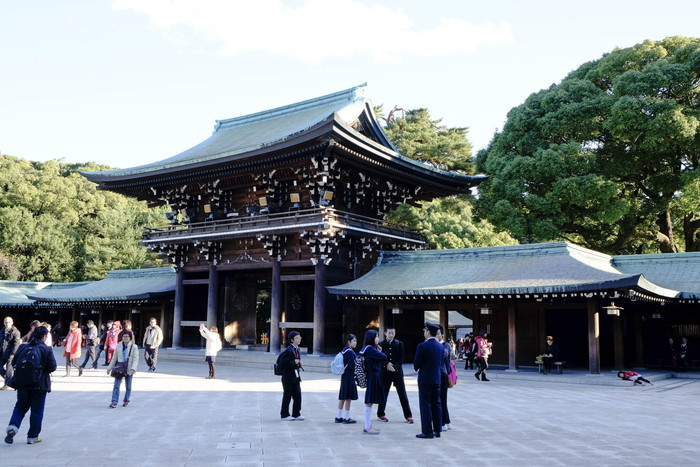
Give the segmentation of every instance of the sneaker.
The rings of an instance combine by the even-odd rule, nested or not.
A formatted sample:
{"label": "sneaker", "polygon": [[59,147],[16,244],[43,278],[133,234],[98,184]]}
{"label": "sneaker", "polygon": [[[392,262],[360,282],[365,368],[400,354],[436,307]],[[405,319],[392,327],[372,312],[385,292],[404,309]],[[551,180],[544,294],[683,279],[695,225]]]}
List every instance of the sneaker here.
{"label": "sneaker", "polygon": [[38,437],[36,438],[27,438],[27,444],[36,444],[42,442],[42,438]]}
{"label": "sneaker", "polygon": [[383,422],[387,422],[390,420],[385,416],[378,416],[378,419]]}
{"label": "sneaker", "polygon": [[124,402],[123,400],[123,407],[127,407],[129,405],[129,401],[125,400]]}
{"label": "sneaker", "polygon": [[335,418],[335,423],[344,423],[344,419],[342,418]]}
{"label": "sneaker", "polygon": [[295,418],[291,416],[286,416],[288,417],[282,417],[281,420],[284,421],[293,421]]}
{"label": "sneaker", "polygon": [[13,425],[9,425],[6,430],[7,436],[5,437],[5,441],[8,445],[13,443],[13,439],[16,434],[19,428]]}
{"label": "sneaker", "polygon": [[450,430],[451,430],[451,425],[452,424],[448,423],[443,426],[443,431]]}
{"label": "sneaker", "polygon": [[380,431],[377,429],[373,429],[375,428],[371,427],[368,429],[363,429],[363,433],[366,434],[372,435],[376,435],[380,434]]}
{"label": "sneaker", "polygon": [[349,418],[348,419],[344,419],[342,423],[345,424],[353,424],[357,423],[357,421],[353,419]]}
{"label": "sneaker", "polygon": [[448,427],[447,429],[446,425],[442,425],[441,431],[443,432],[447,431]]}
{"label": "sneaker", "polygon": [[406,423],[411,424],[415,423],[414,422],[413,418],[412,417],[408,417],[406,420]]}
{"label": "sneaker", "polygon": [[305,420],[305,417],[303,415],[299,415],[298,417],[293,418],[293,420],[297,421],[301,421]]}
{"label": "sneaker", "polygon": [[115,408],[117,407],[117,403],[116,402],[112,402],[109,406],[109,408]]}

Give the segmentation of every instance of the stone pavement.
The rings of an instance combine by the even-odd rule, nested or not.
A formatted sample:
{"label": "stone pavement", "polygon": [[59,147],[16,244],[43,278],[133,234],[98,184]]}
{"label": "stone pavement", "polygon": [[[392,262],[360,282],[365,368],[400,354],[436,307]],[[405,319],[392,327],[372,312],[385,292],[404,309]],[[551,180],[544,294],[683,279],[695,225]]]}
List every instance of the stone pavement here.
{"label": "stone pavement", "polygon": [[[419,440],[414,437],[420,431],[416,375],[407,375],[407,387],[416,424],[404,424],[396,393],[390,392],[387,413],[390,423],[376,421],[376,405],[373,409],[374,425],[382,431],[377,437],[362,434],[362,424],[346,425],[332,423],[336,412],[339,377],[326,373],[303,372],[303,421],[285,422],[280,420],[281,383],[270,369],[218,366],[218,380],[206,380],[207,369],[202,350],[200,362],[161,361],[156,373],[139,372],[135,375],[131,406],[108,409],[113,380],[100,365],[99,370],[86,370],[82,377],[63,378],[63,365],[54,374],[53,392],[48,395],[41,445],[25,445],[28,417],[24,422],[12,446],[0,442],[0,465],[15,466],[89,465],[94,466],[152,465],[163,466],[209,466],[213,465],[270,466],[297,464],[328,466],[353,466],[371,464],[411,466],[469,464],[475,462],[481,466],[642,465],[698,465],[700,461],[700,417],[695,413],[700,395],[700,380],[669,378],[664,374],[642,373],[655,379],[655,386],[634,387],[619,381],[611,373],[595,377],[569,371],[562,375],[542,376],[525,372],[512,374],[496,370],[489,372],[490,382],[477,382],[472,373],[460,369],[460,381],[447,395],[453,427],[439,439]],[[0,391],[0,426],[5,427],[16,399],[15,391]],[[350,416],[362,420],[362,402],[354,401]]]}

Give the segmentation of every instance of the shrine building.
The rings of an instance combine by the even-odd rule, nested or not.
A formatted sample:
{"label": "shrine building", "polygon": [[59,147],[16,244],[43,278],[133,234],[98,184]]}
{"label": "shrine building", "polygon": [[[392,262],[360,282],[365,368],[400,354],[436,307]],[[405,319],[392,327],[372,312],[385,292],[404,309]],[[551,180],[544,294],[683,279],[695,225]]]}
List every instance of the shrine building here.
{"label": "shrine building", "polygon": [[426,242],[419,231],[385,221],[386,214],[400,205],[467,192],[484,178],[452,172],[401,156],[382,131],[362,86],[266,111],[216,122],[211,138],[173,157],[137,167],[99,172],[82,173],[101,188],[147,201],[150,206],[169,206],[163,225],[147,229],[141,244],[165,258],[177,269],[172,322],[172,342],[174,346],[199,346],[198,323],[217,324],[228,346],[248,346],[269,338],[273,353],[282,346],[285,329],[301,331],[304,346],[314,354],[334,353],[342,343],[342,332],[364,330],[367,324],[362,310],[329,294],[326,287],[344,284],[362,276],[377,262],[379,251],[392,252],[421,249]]}

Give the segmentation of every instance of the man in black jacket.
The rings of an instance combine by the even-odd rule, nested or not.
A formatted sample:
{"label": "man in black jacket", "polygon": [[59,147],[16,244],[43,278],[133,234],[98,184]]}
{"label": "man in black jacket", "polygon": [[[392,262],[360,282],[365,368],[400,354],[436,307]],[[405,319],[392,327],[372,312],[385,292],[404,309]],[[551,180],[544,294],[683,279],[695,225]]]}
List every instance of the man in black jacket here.
{"label": "man in black jacket", "polygon": [[418,381],[421,422],[421,433],[415,436],[419,438],[428,439],[441,436],[442,410],[440,395],[441,368],[444,364],[444,348],[435,338],[439,329],[437,325],[427,322],[424,331],[425,342],[420,343],[417,347],[414,359],[414,368],[418,373]]}
{"label": "man in black jacket", "polygon": [[[306,418],[300,413],[302,399],[300,382],[301,382],[300,372],[303,368],[300,356],[299,345],[302,338],[298,331],[291,331],[289,335],[290,344],[284,352],[279,356],[279,364],[282,370],[282,375],[281,379],[283,387],[283,396],[280,415],[282,420],[295,421],[301,421]],[[290,401],[293,401],[292,406],[292,414],[289,413],[289,407]]]}
{"label": "man in black jacket", "polygon": [[42,425],[46,394],[51,391],[51,382],[50,373],[56,370],[57,366],[52,349],[45,344],[48,333],[48,329],[42,325],[35,329],[32,340],[28,343],[20,346],[13,362],[15,366],[23,360],[23,356],[37,351],[41,355],[38,382],[30,386],[19,384],[19,374],[11,383],[17,390],[17,400],[6,433],[5,442],[11,445],[25,415],[31,408],[30,425],[27,435],[27,444],[35,444],[41,442],[40,433]]}
{"label": "man in black jacket", "polygon": [[410,407],[405,387],[404,376],[402,366],[404,362],[404,344],[395,338],[396,332],[394,327],[386,329],[384,333],[385,339],[378,344],[384,353],[387,355],[388,361],[387,365],[382,370],[382,380],[384,387],[385,401],[378,404],[378,408],[377,413],[378,419],[384,422],[388,422],[385,412],[388,395],[393,384],[398,395],[402,408],[404,417],[407,423],[413,423],[412,413]]}
{"label": "man in black jacket", "polygon": [[21,343],[21,335],[18,329],[14,326],[13,319],[9,316],[4,319],[4,326],[2,330],[0,330],[0,342],[2,346],[2,353],[0,356],[0,376],[6,377],[5,378],[4,386],[0,387],[0,390],[7,390],[12,388],[7,384],[13,375],[12,361],[18,348]]}

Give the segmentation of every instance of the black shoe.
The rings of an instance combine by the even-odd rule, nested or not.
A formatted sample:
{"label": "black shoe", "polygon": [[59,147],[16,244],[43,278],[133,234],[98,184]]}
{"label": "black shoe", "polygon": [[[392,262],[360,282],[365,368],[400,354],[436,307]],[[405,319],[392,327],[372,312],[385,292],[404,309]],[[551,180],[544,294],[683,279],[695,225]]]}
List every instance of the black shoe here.
{"label": "black shoe", "polygon": [[83,372],[83,368],[81,366],[79,369],[79,376],[82,376]]}
{"label": "black shoe", "polygon": [[480,373],[482,372],[478,371],[477,371],[474,376],[475,376],[475,377],[478,381],[480,378]]}
{"label": "black shoe", "polygon": [[439,433],[434,433],[434,437],[436,438],[440,438],[441,436],[441,434]]}
{"label": "black shoe", "polygon": [[335,423],[344,423],[344,419],[342,417],[340,418],[335,418]]}
{"label": "black shoe", "polygon": [[486,378],[486,376],[482,374],[481,381],[490,381],[490,380]]}
{"label": "black shoe", "polygon": [[423,439],[433,439],[434,437],[434,435],[430,434],[429,435],[420,433],[422,434],[420,434],[416,435],[416,438]]}
{"label": "black shoe", "polygon": [[353,424],[357,423],[357,421],[353,419],[349,418],[343,420],[343,424]]}

